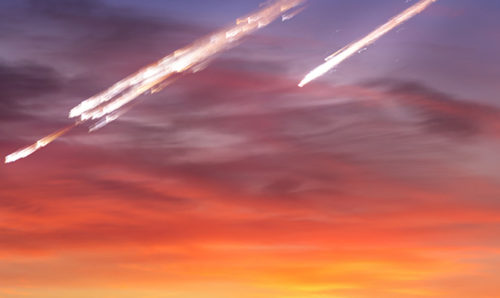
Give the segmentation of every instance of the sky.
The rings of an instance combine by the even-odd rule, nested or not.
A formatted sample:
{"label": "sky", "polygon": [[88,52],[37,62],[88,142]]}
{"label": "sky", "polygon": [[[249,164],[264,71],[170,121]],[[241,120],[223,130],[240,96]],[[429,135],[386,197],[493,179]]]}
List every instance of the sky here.
{"label": "sky", "polygon": [[[244,39],[238,46],[217,56],[204,71],[186,75],[159,93],[141,97],[138,105],[117,121],[90,135],[83,125],[29,158],[0,167],[0,297],[66,298],[71,297],[219,297],[332,297],[345,298],[384,297],[499,297],[500,273],[500,103],[497,98],[500,91],[500,2],[496,0],[439,0],[428,9],[305,88],[297,88],[298,82],[327,56],[368,33],[416,1],[394,0],[310,0],[305,11],[288,22],[278,21]],[[259,8],[260,0],[4,0],[0,2],[0,153],[2,157],[70,123],[68,112],[75,105],[141,68]]]}

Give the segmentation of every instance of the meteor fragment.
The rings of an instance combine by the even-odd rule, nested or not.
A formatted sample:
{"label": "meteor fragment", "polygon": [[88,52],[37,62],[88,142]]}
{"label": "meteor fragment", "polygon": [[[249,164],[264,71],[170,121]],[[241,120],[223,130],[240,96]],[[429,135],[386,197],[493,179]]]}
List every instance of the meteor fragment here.
{"label": "meteor fragment", "polygon": [[[140,70],[134,74],[117,83],[103,92],[84,101],[70,111],[70,118],[79,117],[81,121],[98,119],[112,112],[131,101],[154,86],[159,84],[168,77],[199,67],[210,58],[217,54],[234,46],[237,41],[262,27],[266,26],[276,19],[291,10],[303,4],[306,0],[277,0],[270,3],[257,12],[237,20],[235,25],[215,33],[167,56],[155,63]],[[102,109],[97,108],[107,102],[112,102]]]}
{"label": "meteor fragment", "polygon": [[5,163],[12,163],[20,159],[27,157],[42,148],[45,147],[78,125],[78,122],[67,127],[49,135],[39,140],[35,143],[30,146],[26,147],[15,152],[5,157]]}
{"label": "meteor fragment", "polygon": [[[245,17],[237,19],[236,24],[213,34],[171,54],[116,83],[108,89],[101,92],[83,101],[69,112],[69,118],[76,118],[76,124],[54,133],[40,140],[34,144],[5,157],[5,163],[10,163],[30,155],[47,145],[73,128],[87,121],[97,121],[90,127],[90,131],[96,130],[108,124],[127,112],[131,102],[141,95],[149,91],[153,93],[158,92],[176,79],[180,73],[184,73],[190,70],[194,72],[200,71],[214,56],[237,45],[242,38],[256,31],[303,4],[307,0],[276,0],[265,3],[260,10]],[[301,11],[295,11],[294,15],[299,14]]]}
{"label": "meteor fragment", "polygon": [[282,17],[282,21],[284,22],[292,19],[296,16],[302,12],[306,9],[305,5],[304,7],[299,8],[294,11],[291,12],[283,15]]}
{"label": "meteor fragment", "polygon": [[383,25],[379,27],[365,37],[345,47],[326,58],[326,62],[317,67],[307,74],[304,78],[297,86],[302,87],[314,80],[322,76],[339,64],[353,55],[361,51],[368,46],[373,43],[384,35],[403,23],[412,18],[423,11],[434,2],[438,0],[421,0],[412,6],[393,18]]}

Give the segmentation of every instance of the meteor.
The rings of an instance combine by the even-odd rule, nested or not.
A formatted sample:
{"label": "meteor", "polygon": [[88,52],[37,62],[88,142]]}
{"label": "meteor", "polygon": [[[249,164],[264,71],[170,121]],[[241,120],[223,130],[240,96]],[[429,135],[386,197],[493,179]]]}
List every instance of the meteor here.
{"label": "meteor", "polygon": [[296,16],[302,12],[306,9],[305,5],[304,7],[299,8],[296,10],[286,14],[282,15],[282,21],[284,22],[292,19]]}
{"label": "meteor", "polygon": [[11,163],[28,156],[32,154],[38,150],[48,145],[52,142],[66,133],[79,124],[76,123],[49,135],[39,140],[35,143],[30,146],[26,147],[15,152],[5,157],[5,163]]}
{"label": "meteor", "polygon": [[323,75],[353,55],[361,51],[392,30],[423,11],[434,2],[438,0],[422,0],[420,1],[393,18],[383,25],[379,27],[365,37],[345,47],[326,58],[326,62],[317,67],[305,76],[303,80],[297,86],[302,87]]}
{"label": "meteor", "polygon": [[[188,71],[196,72],[202,69],[215,55],[233,47],[244,37],[268,25],[281,16],[285,19],[287,13],[304,4],[307,0],[275,0],[265,4],[260,10],[242,18],[237,19],[236,24],[213,34],[173,53],[127,77],[102,92],[83,101],[69,112],[69,118],[75,118],[75,124],[41,139],[31,146],[19,150],[5,158],[5,163],[10,163],[26,157],[49,144],[73,128],[88,121],[96,121],[89,131],[96,130],[115,120],[127,111],[133,101],[146,92],[157,93],[175,80],[179,75]],[[302,11],[294,11],[293,16]]]}
{"label": "meteor", "polygon": [[[234,46],[236,42],[253,32],[268,25],[277,18],[305,2],[305,0],[278,0],[269,4],[257,12],[236,20],[236,25],[213,34],[171,54],[117,83],[103,92],[84,101],[70,111],[70,118],[79,117],[81,121],[98,119],[117,110],[148,90],[152,89],[168,78],[180,73],[195,69],[215,55]],[[108,102],[105,106],[100,106]]]}

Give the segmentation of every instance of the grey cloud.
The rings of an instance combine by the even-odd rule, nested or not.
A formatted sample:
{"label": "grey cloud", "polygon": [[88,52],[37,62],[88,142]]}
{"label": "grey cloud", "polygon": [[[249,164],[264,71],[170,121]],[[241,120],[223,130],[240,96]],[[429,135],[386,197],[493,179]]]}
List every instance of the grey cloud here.
{"label": "grey cloud", "polygon": [[40,104],[37,99],[41,96],[57,93],[62,87],[64,79],[56,70],[50,67],[28,62],[14,64],[0,63],[0,118],[3,120],[15,118],[25,114],[26,109],[35,107]]}
{"label": "grey cloud", "polygon": [[420,124],[426,131],[450,137],[458,140],[478,136],[486,132],[490,125],[497,126],[498,122],[497,118],[500,113],[496,108],[469,101],[458,99],[453,96],[433,89],[417,82],[401,81],[388,79],[374,81],[364,84],[369,87],[383,88],[388,96],[401,103],[402,107],[409,109],[421,120]]}

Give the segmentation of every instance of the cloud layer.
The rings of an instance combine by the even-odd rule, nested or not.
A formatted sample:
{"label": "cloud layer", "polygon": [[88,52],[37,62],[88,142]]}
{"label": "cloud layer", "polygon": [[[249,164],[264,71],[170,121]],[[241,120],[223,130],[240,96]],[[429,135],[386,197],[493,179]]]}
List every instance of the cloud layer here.
{"label": "cloud layer", "polygon": [[[291,56],[305,54],[284,50],[304,37],[276,38],[264,32],[219,59],[202,72],[186,76],[164,91],[148,98],[116,123],[90,135],[82,127],[34,157],[0,169],[0,297],[235,297],[313,297],[495,297],[498,282],[500,193],[497,156],[500,111],[492,105],[429,86],[426,82],[387,75],[335,84],[318,82],[299,90]],[[208,29],[170,17],[159,19],[99,1],[18,1],[0,4],[12,11],[0,23],[7,44],[0,54],[0,150],[3,156],[64,124],[69,108],[129,73],[204,34]]]}

